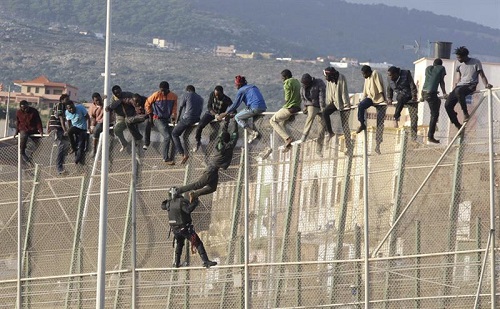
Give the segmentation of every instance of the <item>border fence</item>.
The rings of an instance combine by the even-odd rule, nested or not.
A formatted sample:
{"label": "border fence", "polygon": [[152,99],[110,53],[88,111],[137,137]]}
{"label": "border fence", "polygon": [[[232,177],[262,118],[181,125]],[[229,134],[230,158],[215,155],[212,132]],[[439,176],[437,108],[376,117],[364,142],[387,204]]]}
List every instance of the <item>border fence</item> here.
{"label": "border fence", "polygon": [[[118,141],[111,138],[109,171],[101,171],[99,152],[94,159],[88,150],[85,166],[73,164],[73,155],[68,154],[65,161],[66,174],[58,175],[56,165],[57,148],[51,135],[29,144],[33,165],[18,167],[17,138],[0,139],[0,308],[14,308],[19,294],[23,308],[94,308],[96,304],[100,189],[101,173],[108,174],[108,196],[105,308],[445,308],[498,308],[498,274],[500,270],[499,197],[498,145],[500,141],[500,90],[494,89],[475,93],[470,108],[471,119],[460,130],[450,127],[443,106],[437,136],[441,144],[427,144],[427,127],[422,104],[417,142],[412,142],[408,132],[408,115],[398,128],[387,117],[380,155],[374,151],[376,129],[368,123],[368,130],[356,135],[352,131],[353,151],[347,149],[340,125],[335,126],[336,135],[324,145],[317,140],[320,128],[316,120],[306,142],[293,145],[291,152],[283,152],[282,141],[269,124],[270,112],[254,119],[261,136],[250,145],[241,135],[230,168],[220,171],[218,191],[201,197],[201,203],[193,214],[194,225],[211,258],[220,264],[209,269],[203,268],[199,257],[186,247],[184,267],[172,268],[174,252],[166,212],[159,208],[169,188],[194,181],[206,167],[214,150],[212,126],[205,127],[200,151],[191,154],[187,164],[167,165],[162,161],[160,135],[152,131],[152,144],[147,150],[119,151]],[[298,114],[287,124],[295,141],[301,137],[305,116]],[[186,150],[194,147],[194,132],[185,132]],[[358,127],[354,109],[350,116],[351,129]],[[273,150],[264,160],[260,155],[267,146]],[[334,123],[339,123],[339,114],[333,113]]]}

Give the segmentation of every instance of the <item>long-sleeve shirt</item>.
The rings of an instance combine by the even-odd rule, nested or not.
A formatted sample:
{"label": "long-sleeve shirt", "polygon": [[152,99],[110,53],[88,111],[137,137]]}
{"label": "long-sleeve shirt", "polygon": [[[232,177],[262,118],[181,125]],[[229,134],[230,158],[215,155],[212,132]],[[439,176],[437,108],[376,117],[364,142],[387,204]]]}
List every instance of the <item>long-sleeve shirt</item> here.
{"label": "long-sleeve shirt", "polygon": [[372,99],[373,103],[377,104],[385,102],[384,91],[384,85],[379,73],[375,70],[373,70],[371,76],[365,79],[363,91],[363,97]]}
{"label": "long-sleeve shirt", "polygon": [[120,99],[113,95],[109,108],[115,112],[117,121],[124,121],[125,117],[128,117],[136,115],[136,110],[134,104],[133,98],[133,93],[129,92],[122,92]]}
{"label": "long-sleeve shirt", "polygon": [[350,102],[349,95],[346,78],[343,74],[339,74],[339,77],[336,83],[329,81],[327,82],[326,91],[326,104],[334,104],[340,111],[350,109],[351,105]]}
{"label": "long-sleeve shirt", "polygon": [[34,132],[36,131],[42,134],[43,130],[42,122],[39,113],[34,107],[28,106],[26,110],[27,111],[17,110],[16,115],[17,124],[16,126],[17,132]]}
{"label": "long-sleeve shirt", "polygon": [[174,92],[170,92],[165,96],[162,91],[157,91],[147,98],[145,105],[145,109],[147,114],[153,114],[153,119],[171,119],[169,118],[177,119],[177,107],[178,97]]}
{"label": "long-sleeve shirt", "polygon": [[284,95],[285,103],[282,107],[287,109],[294,108],[300,110],[301,100],[300,90],[301,86],[300,82],[297,79],[293,78],[287,78],[283,83]]}
{"label": "long-sleeve shirt", "polygon": [[232,105],[227,108],[227,113],[231,113],[235,111],[239,107],[242,102],[244,102],[247,108],[252,110],[257,109],[265,111],[267,108],[265,101],[260,91],[256,86],[252,85],[245,85],[240,88],[237,93]]}
{"label": "long-sleeve shirt", "polygon": [[321,108],[325,108],[326,85],[321,79],[313,78],[311,85],[308,87],[302,86],[300,91],[301,95],[302,102],[304,106],[312,106]]}
{"label": "long-sleeve shirt", "polygon": [[395,91],[397,94],[397,96],[416,99],[418,95],[417,94],[417,89],[412,77],[411,72],[407,70],[400,70],[399,78],[396,81],[390,80],[387,89],[388,99],[392,99]]}
{"label": "long-sleeve shirt", "polygon": [[200,116],[202,112],[204,100],[201,96],[194,92],[188,92],[183,95],[181,103],[179,109],[179,114],[183,119],[187,119],[195,122],[200,120]]}
{"label": "long-sleeve shirt", "polygon": [[227,169],[231,163],[235,147],[237,143],[238,137],[238,129],[236,121],[234,121],[234,126],[233,131],[230,136],[230,140],[228,142],[224,142],[221,135],[228,131],[226,126],[223,127],[223,131],[219,137],[219,140],[216,146],[217,151],[212,161],[211,166],[218,168]]}
{"label": "long-sleeve shirt", "polygon": [[224,93],[222,101],[221,99],[220,101],[215,95],[213,91],[210,94],[207,104],[207,112],[213,115],[224,113],[227,109],[233,103],[231,99],[226,95]]}

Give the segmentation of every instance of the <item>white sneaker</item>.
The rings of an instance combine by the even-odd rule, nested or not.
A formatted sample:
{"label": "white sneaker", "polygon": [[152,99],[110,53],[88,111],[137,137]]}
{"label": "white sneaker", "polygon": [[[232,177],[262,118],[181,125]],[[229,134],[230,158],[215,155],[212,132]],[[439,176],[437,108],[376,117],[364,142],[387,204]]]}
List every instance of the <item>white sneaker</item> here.
{"label": "white sneaker", "polygon": [[119,151],[119,152],[123,152],[124,151],[126,147],[122,145]]}
{"label": "white sneaker", "polygon": [[248,144],[251,144],[257,137],[258,139],[259,133],[256,131],[252,130],[248,139]]}
{"label": "white sneaker", "polygon": [[144,144],[142,148],[143,150],[147,150],[148,149],[148,145]]}

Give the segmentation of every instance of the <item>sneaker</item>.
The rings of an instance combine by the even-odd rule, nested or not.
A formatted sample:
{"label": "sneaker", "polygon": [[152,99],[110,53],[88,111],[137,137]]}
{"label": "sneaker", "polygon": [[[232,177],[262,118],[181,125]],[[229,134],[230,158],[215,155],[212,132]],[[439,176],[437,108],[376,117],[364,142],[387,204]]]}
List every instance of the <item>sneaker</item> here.
{"label": "sneaker", "polygon": [[457,122],[458,123],[454,123],[454,125],[459,131],[461,129],[462,125],[461,124]]}
{"label": "sneaker", "polygon": [[433,137],[428,137],[428,142],[438,144],[441,142]]}
{"label": "sneaker", "polygon": [[288,137],[285,142],[285,146],[284,144],[285,149],[292,145],[293,139],[290,137]]}
{"label": "sneaker", "polygon": [[468,113],[464,113],[464,122],[466,122],[470,119],[470,115]]}
{"label": "sneaker", "polygon": [[366,125],[362,124],[364,125],[360,125],[357,130],[356,133],[357,134],[361,133],[362,131],[366,130]]}
{"label": "sneaker", "polygon": [[182,159],[181,162],[181,164],[185,164],[189,158],[189,155],[185,154]]}
{"label": "sneaker", "polygon": [[126,147],[122,145],[120,149],[119,148],[119,152],[123,152],[126,148]]}
{"label": "sneaker", "polygon": [[165,160],[165,162],[164,160],[165,164],[170,165],[175,165],[175,162],[172,160]]}
{"label": "sneaker", "polygon": [[212,266],[216,266],[217,264],[217,262],[208,260],[203,262],[203,266],[206,268],[210,268]]}
{"label": "sneaker", "polygon": [[144,144],[142,148],[143,150],[147,150],[149,146],[149,145]]}
{"label": "sneaker", "polygon": [[378,154],[380,155],[381,153],[380,149],[380,145],[376,145],[375,150],[374,151]]}
{"label": "sneaker", "polygon": [[248,144],[251,144],[255,139],[259,137],[259,133],[257,131],[253,130],[252,131],[248,139]]}
{"label": "sneaker", "polygon": [[263,151],[259,153],[259,156],[262,160],[267,159],[272,152],[272,149],[270,147],[266,147]]}

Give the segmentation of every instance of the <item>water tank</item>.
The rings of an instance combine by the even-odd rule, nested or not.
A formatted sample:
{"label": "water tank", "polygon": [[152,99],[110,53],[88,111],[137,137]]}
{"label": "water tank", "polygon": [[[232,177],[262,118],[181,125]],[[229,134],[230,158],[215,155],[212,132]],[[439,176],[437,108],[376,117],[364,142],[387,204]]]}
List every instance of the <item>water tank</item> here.
{"label": "water tank", "polygon": [[450,59],[452,42],[431,42],[431,48],[432,46],[431,53],[431,57],[433,58]]}

